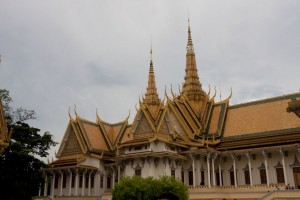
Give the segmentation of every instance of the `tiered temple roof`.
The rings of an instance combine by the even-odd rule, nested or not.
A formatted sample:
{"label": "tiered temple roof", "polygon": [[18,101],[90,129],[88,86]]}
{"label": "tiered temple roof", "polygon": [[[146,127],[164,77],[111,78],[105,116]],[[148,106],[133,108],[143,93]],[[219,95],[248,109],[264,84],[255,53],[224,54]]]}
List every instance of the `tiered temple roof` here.
{"label": "tiered temple roof", "polygon": [[216,151],[226,151],[246,148],[251,147],[260,147],[272,144],[288,144],[296,139],[300,139],[300,116],[299,111],[300,93],[292,94],[235,105],[230,105],[231,94],[227,99],[215,103],[215,94],[211,97],[210,92],[206,93],[203,89],[198,74],[194,49],[192,41],[190,23],[188,26],[188,37],[186,58],[185,79],[180,94],[174,94],[171,88],[172,97],[169,97],[166,92],[166,101],[160,100],[157,90],[152,55],[152,46],[150,54],[150,63],[148,79],[148,84],[145,95],[140,102],[136,115],[132,124],[128,124],[128,117],[123,121],[115,124],[111,124],[104,121],[97,115],[96,123],[79,117],[77,113],[74,120],[70,115],[70,120],[64,137],[57,155],[60,165],[73,159],[83,159],[87,156],[95,157],[108,162],[113,162],[124,157],[124,159],[134,155],[121,155],[125,147],[135,146],[143,144],[148,144],[157,140],[162,141],[171,145],[181,147],[182,152],[200,151],[209,149]]}

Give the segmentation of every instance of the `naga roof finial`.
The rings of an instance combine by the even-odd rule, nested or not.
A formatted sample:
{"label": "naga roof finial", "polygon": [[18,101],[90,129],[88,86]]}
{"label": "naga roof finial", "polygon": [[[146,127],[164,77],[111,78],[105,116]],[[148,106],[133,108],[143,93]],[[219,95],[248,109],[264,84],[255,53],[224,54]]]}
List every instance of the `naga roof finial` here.
{"label": "naga roof finial", "polygon": [[77,119],[79,116],[76,110],[76,105],[74,103],[74,111]]}
{"label": "naga roof finial", "polygon": [[73,120],[73,116],[72,118],[70,111],[71,109],[69,105],[69,107],[68,114],[70,118],[70,120]]}

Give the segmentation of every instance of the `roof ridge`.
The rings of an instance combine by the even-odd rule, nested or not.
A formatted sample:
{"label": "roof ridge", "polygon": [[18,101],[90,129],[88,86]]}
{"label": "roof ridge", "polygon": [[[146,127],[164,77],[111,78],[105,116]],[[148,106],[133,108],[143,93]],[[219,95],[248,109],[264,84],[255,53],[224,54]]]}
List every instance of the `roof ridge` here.
{"label": "roof ridge", "polygon": [[227,108],[231,109],[247,106],[249,106],[257,104],[267,103],[277,101],[282,99],[286,99],[290,97],[300,97],[300,92],[296,92],[296,93],[287,94],[273,97],[271,97],[263,99],[255,100],[247,102],[235,104],[236,105],[229,105],[229,107]]}

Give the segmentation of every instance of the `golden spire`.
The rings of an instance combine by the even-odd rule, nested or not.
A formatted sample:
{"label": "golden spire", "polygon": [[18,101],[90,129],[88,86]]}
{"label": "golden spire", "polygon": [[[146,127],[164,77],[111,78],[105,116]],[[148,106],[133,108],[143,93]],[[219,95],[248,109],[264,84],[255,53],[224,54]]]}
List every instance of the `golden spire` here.
{"label": "golden spire", "polygon": [[148,85],[145,96],[145,102],[148,104],[157,104],[161,101],[160,100],[158,96],[155,80],[155,76],[154,72],[152,56],[152,45],[151,43],[150,58],[150,66],[148,78]]}
{"label": "golden spire", "polygon": [[192,41],[191,32],[190,25],[190,21],[188,17],[188,39],[187,48],[187,52],[194,53],[194,50]]}
{"label": "golden spire", "polygon": [[191,100],[197,100],[202,99],[200,96],[206,95],[202,89],[201,83],[200,83],[198,75],[195,57],[195,54],[193,45],[192,41],[190,24],[190,20],[188,18],[188,40],[186,50],[187,48],[186,59],[186,70],[185,79],[182,90],[182,94]]}

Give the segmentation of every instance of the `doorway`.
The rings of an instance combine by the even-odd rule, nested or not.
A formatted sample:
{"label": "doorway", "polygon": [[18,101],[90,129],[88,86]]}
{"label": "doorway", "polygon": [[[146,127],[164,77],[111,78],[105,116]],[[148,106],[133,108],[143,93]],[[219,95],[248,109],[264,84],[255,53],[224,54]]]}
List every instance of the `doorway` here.
{"label": "doorway", "polygon": [[300,189],[300,167],[294,167],[293,170],[294,179],[295,183],[295,187],[296,189]]}

